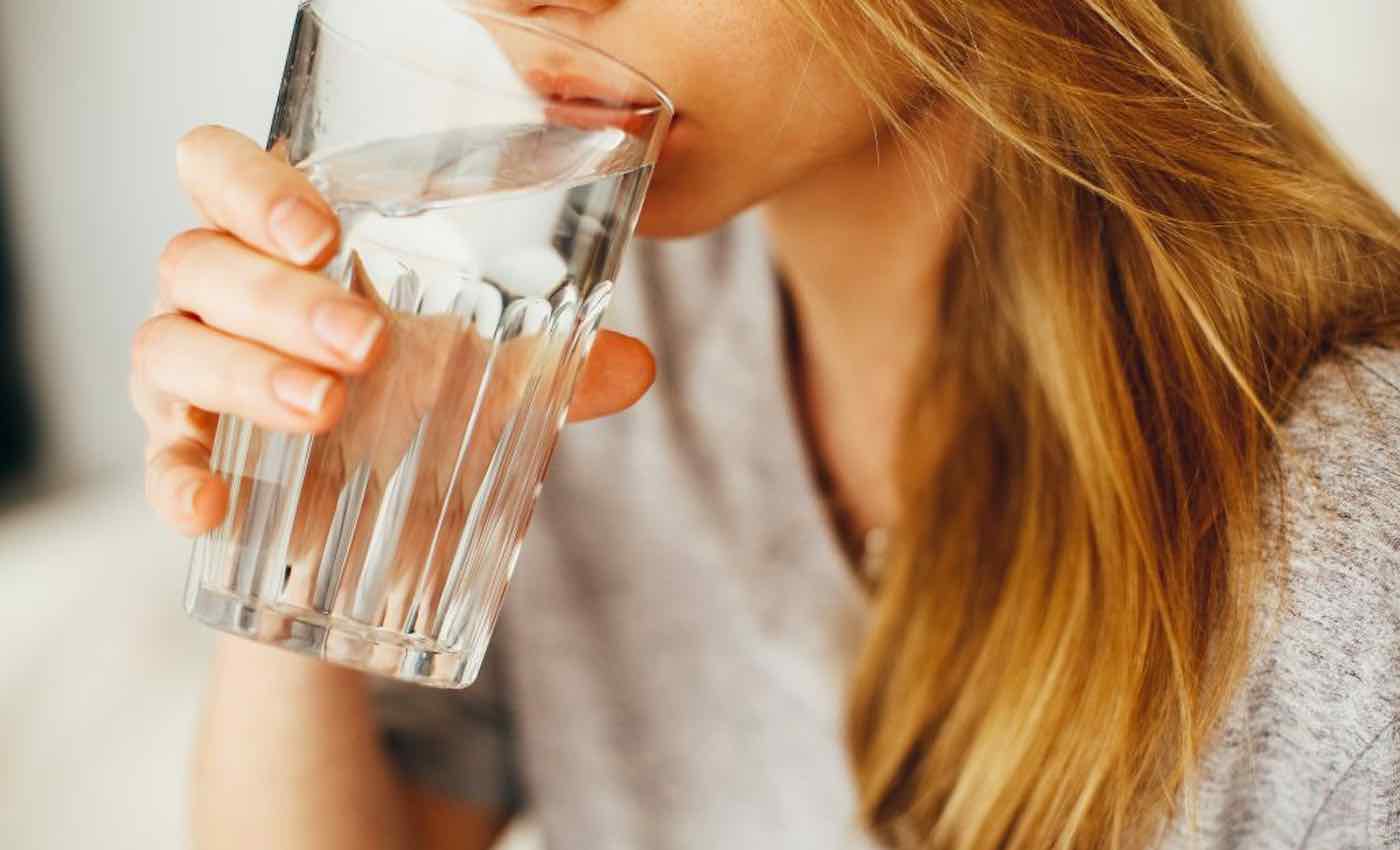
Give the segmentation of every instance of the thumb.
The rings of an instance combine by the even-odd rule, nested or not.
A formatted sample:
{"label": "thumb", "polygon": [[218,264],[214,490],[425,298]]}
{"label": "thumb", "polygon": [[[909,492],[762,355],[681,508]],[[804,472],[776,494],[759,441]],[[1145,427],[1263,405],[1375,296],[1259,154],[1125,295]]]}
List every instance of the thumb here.
{"label": "thumb", "polygon": [[654,382],[656,371],[655,359],[646,344],[635,338],[605,330],[599,334],[574,394],[569,419],[574,423],[617,413],[630,407],[642,398]]}

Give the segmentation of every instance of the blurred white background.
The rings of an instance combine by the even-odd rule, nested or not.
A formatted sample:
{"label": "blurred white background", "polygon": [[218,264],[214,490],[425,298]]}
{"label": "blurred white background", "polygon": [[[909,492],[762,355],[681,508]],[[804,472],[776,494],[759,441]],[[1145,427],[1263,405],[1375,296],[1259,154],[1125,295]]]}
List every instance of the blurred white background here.
{"label": "blurred white background", "polygon": [[[160,849],[183,847],[181,781],[208,635],[183,621],[178,607],[186,546],[159,527],[140,506],[140,429],[125,397],[129,336],[150,305],[155,259],[165,238],[195,221],[172,176],[172,145],[186,128],[217,121],[261,139],[267,129],[295,4],[290,0],[0,0],[0,176],[16,232],[23,332],[39,403],[46,450],[42,468],[58,494],[0,515],[0,619],[7,633],[1,652],[0,837],[11,850],[87,847]],[[1385,0],[1248,0],[1287,75],[1363,170],[1400,204],[1400,2]]]}
{"label": "blurred white background", "polygon": [[178,191],[173,171],[173,145],[183,131],[205,121],[225,124],[260,139],[266,136],[296,4],[290,0],[4,0],[0,7],[0,99],[5,111],[0,126],[5,181],[18,240],[18,261],[32,369],[36,371],[51,472],[66,479],[106,472],[140,461],[141,433],[134,415],[127,415],[125,370],[130,333],[151,307],[154,260],[165,238],[195,223],[189,207]]}

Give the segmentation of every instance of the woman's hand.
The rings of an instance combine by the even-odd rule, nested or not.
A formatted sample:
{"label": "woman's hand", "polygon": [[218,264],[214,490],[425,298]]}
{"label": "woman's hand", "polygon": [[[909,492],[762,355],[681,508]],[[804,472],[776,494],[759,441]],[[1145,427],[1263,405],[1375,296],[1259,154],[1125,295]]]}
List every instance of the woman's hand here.
{"label": "woman's hand", "polygon": [[[207,224],[171,239],[159,263],[159,292],[154,313],[137,332],[132,349],[131,394],[147,428],[147,498],[165,518],[185,533],[198,534],[218,524],[226,509],[227,488],[208,468],[217,415],[230,412],[269,429],[292,433],[322,433],[336,424],[345,409],[346,378],[368,374],[402,330],[387,320],[383,305],[344,290],[316,271],[333,257],[340,234],[335,216],[304,175],[247,138],[221,127],[200,127],[179,143],[177,158],[180,181]],[[576,391],[570,419],[576,421],[603,416],[628,408],[646,392],[655,373],[651,353],[640,341],[614,333],[601,333]]]}
{"label": "woman's hand", "polygon": [[[156,312],[138,331],[133,347],[132,397],[148,428],[146,483],[149,501],[186,534],[202,533],[218,523],[227,509],[228,489],[208,468],[217,414],[230,413],[282,433],[321,433],[333,428],[345,410],[349,378],[355,378],[356,410],[374,399],[394,413],[372,439],[359,427],[342,428],[316,446],[333,471],[337,461],[392,458],[435,399],[465,397],[480,380],[485,347],[474,332],[463,333],[450,317],[412,317],[391,313],[364,281],[352,280],[349,292],[317,272],[334,255],[340,235],[333,211],[300,172],[229,129],[206,127],[186,135],[178,149],[179,177],[207,225],[173,238],[160,260]],[[504,821],[500,814],[433,799],[403,784],[379,747],[375,713],[360,675],[232,639],[221,644],[196,762],[193,796],[196,846],[218,848],[252,843],[267,848],[488,847]],[[642,342],[605,332],[598,338],[574,399],[573,420],[619,412],[639,399],[653,380],[653,360]],[[511,383],[530,341],[502,345],[492,371],[492,386]],[[334,473],[323,475],[303,495],[307,500],[336,485]],[[483,411],[488,433],[509,409]],[[309,542],[323,531],[310,520],[299,534]],[[428,427],[425,440],[450,439]],[[393,470],[375,469],[381,480]]]}

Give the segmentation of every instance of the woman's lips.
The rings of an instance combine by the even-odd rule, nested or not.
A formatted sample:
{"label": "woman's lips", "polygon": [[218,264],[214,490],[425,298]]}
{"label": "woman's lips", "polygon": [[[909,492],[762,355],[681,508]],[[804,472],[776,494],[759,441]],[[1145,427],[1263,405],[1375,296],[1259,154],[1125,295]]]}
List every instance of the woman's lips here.
{"label": "woman's lips", "polygon": [[540,69],[525,73],[525,81],[541,96],[551,100],[573,102],[587,102],[615,108],[636,110],[659,106],[655,98],[643,101],[628,97],[622,91],[578,74],[552,73]]}
{"label": "woman's lips", "polygon": [[656,120],[655,114],[638,112],[628,109],[593,104],[588,102],[551,100],[544,105],[545,118],[551,122],[581,129],[596,129],[615,128],[634,136],[643,137],[649,133]]}
{"label": "woman's lips", "polygon": [[546,100],[545,113],[549,120],[585,129],[616,128],[635,136],[642,137],[650,133],[663,107],[658,101],[641,101],[629,99],[622,93],[594,80],[574,74],[554,74],[543,71],[531,71],[524,75],[526,83],[540,96]]}

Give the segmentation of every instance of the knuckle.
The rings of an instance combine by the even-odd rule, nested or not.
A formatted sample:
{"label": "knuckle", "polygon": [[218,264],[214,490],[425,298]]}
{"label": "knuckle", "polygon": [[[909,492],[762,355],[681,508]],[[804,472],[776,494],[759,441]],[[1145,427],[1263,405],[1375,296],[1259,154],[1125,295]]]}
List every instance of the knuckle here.
{"label": "knuckle", "polygon": [[163,295],[174,304],[181,271],[190,256],[208,237],[208,232],[201,230],[191,230],[179,234],[171,239],[162,251],[158,261],[158,277]]}
{"label": "knuckle", "polygon": [[137,329],[133,337],[131,348],[131,370],[133,377],[144,382],[149,378],[152,348],[156,346],[162,328],[164,316],[155,316],[144,321]]}
{"label": "knuckle", "polygon": [[176,144],[175,149],[177,168],[184,174],[192,163],[196,155],[215,140],[230,131],[221,126],[210,124],[196,126],[182,135]]}
{"label": "knuckle", "polygon": [[201,125],[186,131],[177,141],[175,145],[175,153],[177,168],[183,169],[188,163],[191,156],[199,147],[207,129],[206,126]]}

